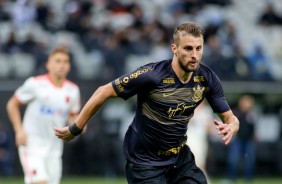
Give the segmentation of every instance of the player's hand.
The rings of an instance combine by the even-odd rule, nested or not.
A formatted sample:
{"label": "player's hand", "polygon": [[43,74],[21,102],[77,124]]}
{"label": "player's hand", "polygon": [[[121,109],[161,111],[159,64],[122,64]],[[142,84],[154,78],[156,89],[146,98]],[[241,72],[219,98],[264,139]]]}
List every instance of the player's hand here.
{"label": "player's hand", "polygon": [[223,135],[222,139],[226,146],[229,142],[230,142],[233,136],[234,132],[230,124],[225,124],[214,119],[214,123],[216,126],[217,131],[218,129],[218,135]]}
{"label": "player's hand", "polygon": [[70,133],[69,128],[68,126],[63,128],[58,128],[54,127],[55,134],[58,138],[62,139],[66,142],[68,142],[74,138],[75,136]]}
{"label": "player's hand", "polygon": [[16,142],[16,146],[18,147],[22,145],[26,145],[27,141],[27,136],[25,131],[23,130],[25,129],[23,129],[19,130],[18,132],[16,132],[15,136]]}

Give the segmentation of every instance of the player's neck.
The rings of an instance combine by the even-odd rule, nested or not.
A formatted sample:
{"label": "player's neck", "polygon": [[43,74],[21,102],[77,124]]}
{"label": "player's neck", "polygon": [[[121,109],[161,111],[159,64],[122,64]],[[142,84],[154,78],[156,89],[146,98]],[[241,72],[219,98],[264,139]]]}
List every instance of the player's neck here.
{"label": "player's neck", "polygon": [[180,81],[183,83],[188,83],[191,78],[191,77],[193,73],[194,72],[188,72],[190,73],[185,73],[179,77]]}
{"label": "player's neck", "polygon": [[62,87],[65,79],[64,78],[60,78],[50,74],[48,74],[48,76],[50,80],[53,84],[54,86],[58,87]]}
{"label": "player's neck", "polygon": [[183,83],[188,83],[191,78],[193,74],[193,72],[186,72],[183,70],[181,68],[177,63],[178,62],[172,62],[172,67],[179,80]]}

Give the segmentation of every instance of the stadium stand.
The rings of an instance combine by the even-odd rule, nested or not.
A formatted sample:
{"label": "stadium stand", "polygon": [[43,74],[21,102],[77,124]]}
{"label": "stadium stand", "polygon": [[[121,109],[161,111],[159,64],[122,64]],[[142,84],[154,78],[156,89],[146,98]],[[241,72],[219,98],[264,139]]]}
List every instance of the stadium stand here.
{"label": "stadium stand", "polygon": [[[263,116],[258,124],[257,131],[260,143],[258,147],[258,170],[263,167],[263,174],[276,175],[282,174],[282,160],[275,162],[277,151],[282,149],[281,143],[282,137],[281,125],[282,119],[281,99],[282,65],[282,24],[261,24],[260,19],[269,3],[273,4],[275,13],[280,17],[282,10],[282,0],[197,0],[191,1],[177,0],[173,1],[167,0],[144,0],[140,1],[128,0],[20,0],[0,0],[0,90],[3,102],[15,87],[7,84],[19,85],[22,80],[29,76],[41,73],[43,70],[46,53],[58,45],[68,48],[72,54],[72,66],[71,79],[78,81],[82,90],[83,99],[92,94],[94,88],[102,82],[112,80],[120,75],[148,62],[164,59],[172,55],[169,46],[171,33],[176,25],[184,21],[197,21],[206,30],[204,63],[215,69],[222,80],[227,93],[227,97],[234,105],[240,94],[245,93],[252,93],[258,101],[258,113]],[[226,149],[216,141],[211,141],[211,157],[208,169],[214,175],[224,172],[225,156]],[[91,156],[91,160],[84,160],[85,167],[90,169],[83,174],[97,174],[106,175],[107,171],[97,169],[92,165],[103,165],[102,154],[86,146],[82,149],[91,149],[87,156]],[[97,150],[104,148],[99,135],[99,124],[96,131],[88,134],[79,141],[89,144],[97,143]],[[97,121],[106,120],[102,113],[98,115]],[[262,120],[271,121],[271,127],[266,126]],[[69,165],[65,165],[67,174],[74,172],[70,170]],[[212,154],[213,150],[220,150],[220,154]],[[71,150],[71,145],[67,145],[65,150]],[[4,115],[2,122],[8,122]],[[67,155],[66,159],[75,159]],[[259,52],[255,52],[256,48],[260,48]],[[268,127],[272,132],[265,131]],[[6,84],[9,88],[3,88]],[[17,169],[16,174],[21,173]],[[94,138],[98,140],[92,142]],[[270,139],[269,134],[273,135]]]}

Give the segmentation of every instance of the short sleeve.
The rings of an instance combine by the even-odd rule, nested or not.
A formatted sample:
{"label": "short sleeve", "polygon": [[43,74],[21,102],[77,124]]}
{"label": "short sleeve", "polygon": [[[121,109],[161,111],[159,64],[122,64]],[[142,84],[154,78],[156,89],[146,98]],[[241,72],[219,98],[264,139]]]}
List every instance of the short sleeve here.
{"label": "short sleeve", "polygon": [[231,109],[230,108],[225,98],[223,88],[220,80],[215,73],[211,71],[209,79],[208,84],[209,89],[206,95],[206,98],[212,108],[215,113],[222,113],[227,111]]}
{"label": "short sleeve", "polygon": [[118,96],[124,99],[127,99],[136,94],[140,93],[144,93],[152,88],[156,82],[157,78],[155,77],[154,76],[154,68],[151,66],[146,65],[130,73],[124,75],[120,77],[113,81],[112,80],[112,85],[114,89]]}
{"label": "short sleeve", "polygon": [[35,88],[36,84],[35,81],[33,77],[28,78],[15,92],[15,95],[21,103],[25,104],[29,102],[30,101],[35,98],[35,96],[36,90],[35,92],[36,86]]}
{"label": "short sleeve", "polygon": [[81,107],[80,92],[79,88],[77,86],[74,90],[73,99],[71,102],[72,103],[70,108],[70,112],[73,113],[78,113]]}

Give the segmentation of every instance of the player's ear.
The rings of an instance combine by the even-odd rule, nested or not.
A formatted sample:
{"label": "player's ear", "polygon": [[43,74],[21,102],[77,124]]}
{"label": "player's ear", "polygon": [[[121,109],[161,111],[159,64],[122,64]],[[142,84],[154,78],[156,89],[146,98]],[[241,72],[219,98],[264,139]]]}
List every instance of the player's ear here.
{"label": "player's ear", "polygon": [[173,42],[171,45],[171,49],[175,56],[177,56],[177,47]]}

